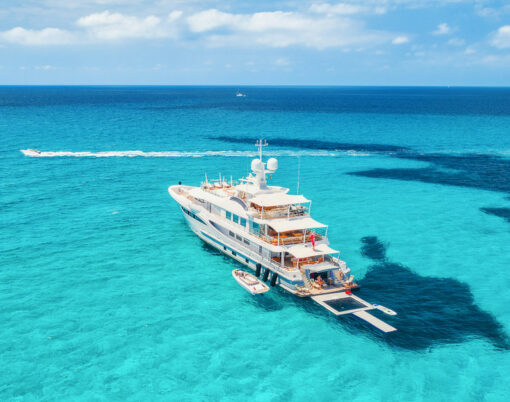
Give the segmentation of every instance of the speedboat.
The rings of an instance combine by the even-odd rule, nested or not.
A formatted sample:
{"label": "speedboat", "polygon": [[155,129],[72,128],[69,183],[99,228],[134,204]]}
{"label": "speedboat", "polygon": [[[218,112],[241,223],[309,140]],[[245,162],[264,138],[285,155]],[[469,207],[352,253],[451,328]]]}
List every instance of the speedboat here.
{"label": "speedboat", "polygon": [[236,97],[246,97],[246,94],[240,93],[242,92],[237,92],[236,95]]}
{"label": "speedboat", "polygon": [[27,156],[39,156],[41,153],[41,151],[34,149],[28,149],[24,150],[21,150],[22,153]]}
{"label": "speedboat", "polygon": [[264,293],[270,290],[269,286],[264,283],[253,275],[245,271],[238,269],[234,269],[232,272],[234,279],[246,290],[253,295],[258,294]]}

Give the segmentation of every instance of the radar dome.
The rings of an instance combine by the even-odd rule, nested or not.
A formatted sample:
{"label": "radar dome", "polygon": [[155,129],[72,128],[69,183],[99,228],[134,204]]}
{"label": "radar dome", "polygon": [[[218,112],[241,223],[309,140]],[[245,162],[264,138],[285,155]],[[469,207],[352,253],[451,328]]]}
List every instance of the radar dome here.
{"label": "radar dome", "polygon": [[273,172],[277,170],[278,168],[278,163],[277,159],[274,158],[270,158],[267,163],[267,168],[268,170]]}
{"label": "radar dome", "polygon": [[251,169],[255,172],[259,172],[264,170],[264,166],[262,162],[258,159],[253,159],[251,163]]}

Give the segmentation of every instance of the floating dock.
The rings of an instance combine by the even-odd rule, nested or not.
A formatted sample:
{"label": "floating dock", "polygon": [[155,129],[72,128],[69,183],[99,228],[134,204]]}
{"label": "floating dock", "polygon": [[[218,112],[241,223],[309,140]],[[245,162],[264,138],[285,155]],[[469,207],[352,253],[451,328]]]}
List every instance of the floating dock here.
{"label": "floating dock", "polygon": [[377,307],[370,303],[354,295],[343,292],[328,294],[313,296],[311,297],[314,301],[337,316],[352,314],[374,326],[384,332],[392,332],[397,330],[390,325],[370,314],[368,311],[376,309]]}

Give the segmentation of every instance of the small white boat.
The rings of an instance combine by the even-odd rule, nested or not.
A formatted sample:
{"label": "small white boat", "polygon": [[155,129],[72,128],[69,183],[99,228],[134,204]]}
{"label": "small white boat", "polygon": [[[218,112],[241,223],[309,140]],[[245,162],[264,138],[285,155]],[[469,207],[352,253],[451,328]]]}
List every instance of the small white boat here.
{"label": "small white boat", "polygon": [[375,304],[373,304],[374,307],[379,310],[385,313],[386,314],[394,316],[398,314],[394,311],[388,308],[381,305]]}
{"label": "small white boat", "polygon": [[25,150],[21,150],[22,153],[27,156],[39,156],[41,153],[42,152],[34,149],[27,149]]}
{"label": "small white boat", "polygon": [[236,97],[246,97],[246,94],[240,93],[242,92],[237,92],[236,95]]}
{"label": "small white boat", "polygon": [[269,286],[268,286],[256,277],[248,272],[243,271],[239,269],[234,269],[232,272],[234,279],[245,289],[253,295],[258,294],[264,293],[270,290]]}

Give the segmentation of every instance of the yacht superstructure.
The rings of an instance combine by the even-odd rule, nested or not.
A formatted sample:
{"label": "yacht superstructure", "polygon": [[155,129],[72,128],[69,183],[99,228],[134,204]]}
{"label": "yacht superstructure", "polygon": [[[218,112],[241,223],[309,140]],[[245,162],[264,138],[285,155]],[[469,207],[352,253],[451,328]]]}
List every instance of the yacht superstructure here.
{"label": "yacht superstructure", "polygon": [[268,144],[260,140],[257,144],[260,156],[251,162],[251,174],[235,183],[220,176],[217,180],[206,180],[198,187],[180,184],[169,187],[169,193],[178,203],[191,230],[205,242],[253,270],[256,276],[300,297],[310,297],[337,315],[373,309],[373,305],[353,296],[354,307],[349,310],[335,308],[339,301],[346,298],[345,292],[358,287],[345,262],[341,260],[338,251],[330,247],[327,235],[328,226],[313,219],[310,214],[311,202],[302,195],[289,194],[289,188],[268,185],[266,175],[275,173],[278,168],[278,160],[271,158],[265,163],[262,158],[262,147]]}

